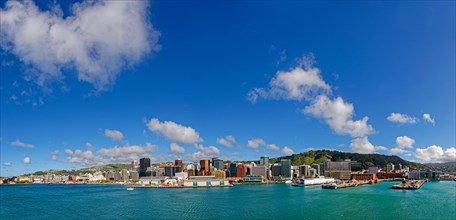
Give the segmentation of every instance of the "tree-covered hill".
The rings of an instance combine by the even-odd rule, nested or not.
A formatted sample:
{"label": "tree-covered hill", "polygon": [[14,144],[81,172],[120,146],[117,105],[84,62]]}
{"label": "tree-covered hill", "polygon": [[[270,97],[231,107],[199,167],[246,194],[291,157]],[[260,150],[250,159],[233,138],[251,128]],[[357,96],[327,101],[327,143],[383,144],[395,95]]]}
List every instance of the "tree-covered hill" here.
{"label": "tree-covered hill", "polygon": [[332,161],[343,161],[346,159],[359,162],[362,164],[363,169],[366,169],[371,166],[374,165],[381,167],[385,167],[387,163],[400,164],[408,166],[410,169],[419,168],[429,168],[426,165],[412,162],[403,159],[397,156],[393,156],[377,154],[362,154],[345,152],[325,150],[317,150],[315,151],[310,151],[277,158],[270,159],[270,163],[278,163],[282,159],[291,159],[293,165],[311,164],[315,163],[318,164],[323,163],[326,159],[330,159]]}

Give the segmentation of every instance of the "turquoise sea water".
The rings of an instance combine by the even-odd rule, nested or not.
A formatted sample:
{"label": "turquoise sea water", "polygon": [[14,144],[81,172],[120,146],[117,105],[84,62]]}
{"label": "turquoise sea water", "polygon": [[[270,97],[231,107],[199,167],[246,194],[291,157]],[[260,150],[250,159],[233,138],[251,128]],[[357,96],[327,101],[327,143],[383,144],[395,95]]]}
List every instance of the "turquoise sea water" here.
{"label": "turquoise sea water", "polygon": [[452,181],[428,182],[420,189],[415,191],[407,190],[392,190],[388,188],[398,182],[387,182],[375,185],[365,185],[353,188],[333,190],[322,189],[318,186],[308,187],[293,187],[283,184],[253,185],[242,185],[229,188],[169,189],[136,189],[132,191],[127,191],[125,186],[113,185],[32,185],[0,186],[1,200],[0,219],[327,219],[331,218],[338,219],[456,219],[456,182]]}

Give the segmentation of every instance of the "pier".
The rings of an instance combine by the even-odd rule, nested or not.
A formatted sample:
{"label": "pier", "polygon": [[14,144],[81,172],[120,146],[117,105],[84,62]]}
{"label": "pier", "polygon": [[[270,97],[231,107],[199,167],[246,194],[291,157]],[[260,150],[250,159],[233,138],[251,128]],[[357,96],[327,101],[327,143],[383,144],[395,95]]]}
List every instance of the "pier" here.
{"label": "pier", "polygon": [[421,188],[421,186],[426,182],[423,180],[403,180],[401,184],[397,184],[392,186],[391,189],[399,189],[412,190],[416,190]]}

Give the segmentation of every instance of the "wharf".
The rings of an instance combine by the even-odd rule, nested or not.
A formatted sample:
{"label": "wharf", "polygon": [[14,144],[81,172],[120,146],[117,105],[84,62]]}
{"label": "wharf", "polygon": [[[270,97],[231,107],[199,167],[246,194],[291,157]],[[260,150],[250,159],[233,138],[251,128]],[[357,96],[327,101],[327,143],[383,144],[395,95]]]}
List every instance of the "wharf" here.
{"label": "wharf", "polygon": [[234,185],[228,184],[224,185],[210,186],[192,186],[174,185],[142,185],[134,184],[136,185],[131,185],[131,187],[136,188],[206,188],[223,187],[231,187]]}
{"label": "wharf", "polygon": [[421,187],[425,182],[424,180],[403,180],[401,184],[397,184],[392,186],[391,189],[398,189],[415,190],[420,189]]}
{"label": "wharf", "polygon": [[369,184],[369,181],[351,181],[347,182],[333,183],[327,184],[323,184],[322,187],[324,189],[338,189],[352,187],[356,187],[360,185]]}

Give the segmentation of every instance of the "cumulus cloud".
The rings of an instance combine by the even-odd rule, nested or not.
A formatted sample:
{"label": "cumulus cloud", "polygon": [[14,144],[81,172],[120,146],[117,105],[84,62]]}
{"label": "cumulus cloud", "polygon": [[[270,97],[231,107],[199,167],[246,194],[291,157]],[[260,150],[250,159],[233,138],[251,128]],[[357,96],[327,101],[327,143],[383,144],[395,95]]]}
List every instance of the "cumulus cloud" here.
{"label": "cumulus cloud", "polygon": [[406,136],[400,136],[396,138],[396,146],[393,148],[389,150],[390,154],[410,154],[411,152],[405,148],[413,148],[413,144],[415,143],[415,140]]}
{"label": "cumulus cloud", "polygon": [[198,160],[211,158],[220,156],[220,151],[217,147],[213,146],[205,147],[203,145],[199,144],[195,144],[195,148],[199,151],[192,153],[189,157],[190,160]]}
{"label": "cumulus cloud", "polygon": [[148,1],[116,1],[98,0],[72,4],[72,15],[64,17],[61,9],[55,5],[54,10],[44,11],[39,9],[33,1],[7,1],[4,9],[0,9],[1,17],[0,23],[1,27],[2,49],[16,56],[27,67],[26,78],[33,80],[40,86],[45,86],[48,82],[61,81],[65,78],[62,73],[62,69],[75,68],[79,80],[92,84],[99,91],[104,90],[110,85],[114,83],[121,70],[140,62],[149,52],[158,51],[160,47],[157,43],[160,33],[153,28],[148,18],[149,5]]}
{"label": "cumulus cloud", "polygon": [[353,152],[363,154],[370,154],[375,153],[378,151],[388,150],[386,149],[388,148],[381,146],[374,146],[370,141],[369,143],[368,137],[360,137],[362,138],[357,138],[353,139],[350,145],[350,148]]}
{"label": "cumulus cloud", "polygon": [[434,118],[431,117],[430,114],[426,113],[424,114],[423,114],[422,118],[427,122],[431,123],[431,124],[435,125],[435,121]]}
{"label": "cumulus cloud", "polygon": [[196,132],[193,128],[184,126],[171,121],[167,121],[161,122],[158,119],[154,118],[149,121],[147,125],[150,131],[162,135],[169,140],[176,143],[191,144],[197,143],[203,141],[198,132]]}
{"label": "cumulus cloud", "polygon": [[51,155],[51,160],[55,160],[54,161],[58,160],[58,156],[56,155]]}
{"label": "cumulus cloud", "polygon": [[456,148],[452,147],[445,150],[441,147],[439,146],[433,145],[423,149],[419,148],[417,148],[415,152],[415,156],[419,161],[424,162],[456,162]]}
{"label": "cumulus cloud", "polygon": [[352,137],[362,137],[374,133],[375,131],[373,127],[367,123],[369,117],[365,117],[362,119],[353,121],[354,109],[353,104],[345,102],[340,96],[333,100],[324,95],[319,95],[316,99],[312,101],[311,105],[306,107],[303,112],[307,114],[311,115],[317,118],[323,118],[330,128],[338,134],[343,135],[349,135]]}
{"label": "cumulus cloud", "polygon": [[12,163],[10,162],[7,162],[3,163],[3,166],[8,166],[6,167],[12,166]]}
{"label": "cumulus cloud", "polygon": [[120,141],[124,138],[123,133],[117,130],[115,130],[105,129],[104,134],[107,137],[111,139],[116,141]]}
{"label": "cumulus cloud", "polygon": [[26,148],[34,148],[34,145],[33,144],[25,143],[17,139],[18,140],[14,140],[16,141],[9,143],[13,146],[21,147]]}
{"label": "cumulus cloud", "polygon": [[135,159],[143,157],[150,157],[150,154],[158,150],[158,147],[147,142],[145,146],[137,145],[128,145],[121,147],[116,146],[112,148],[103,148],[99,149],[96,153],[90,150],[83,151],[79,149],[74,150],[66,149],[65,152],[67,155],[66,161],[72,163],[78,163],[85,166],[93,166],[109,164],[114,163],[128,163]]}
{"label": "cumulus cloud", "polygon": [[400,136],[396,138],[396,147],[403,148],[413,148],[413,144],[415,143],[415,140],[406,136]]}
{"label": "cumulus cloud", "polygon": [[30,164],[31,162],[31,161],[30,157],[26,157],[22,159],[24,160],[22,162],[25,164]]}
{"label": "cumulus cloud", "polygon": [[260,145],[267,149],[281,154],[284,155],[290,155],[294,153],[294,151],[290,148],[286,146],[282,148],[276,145],[277,144],[272,144],[266,143],[263,139],[259,138],[256,138],[248,140],[247,145],[247,146],[257,152],[259,152]]}
{"label": "cumulus cloud", "polygon": [[176,143],[172,143],[171,142],[170,147],[171,152],[179,154],[181,154],[185,153],[185,149],[177,144]]}
{"label": "cumulus cloud", "polygon": [[236,145],[236,140],[233,135],[228,135],[228,136],[220,138],[217,139],[217,143],[223,146],[230,148],[234,147],[235,143]]}
{"label": "cumulus cloud", "polygon": [[416,124],[418,121],[418,119],[414,117],[406,115],[407,114],[395,113],[391,113],[387,118],[388,121],[393,122],[394,122],[402,124]]}
{"label": "cumulus cloud", "polygon": [[252,139],[248,140],[247,144],[247,148],[248,147],[258,152],[261,145],[265,145],[266,143],[263,139],[255,138],[256,139]]}
{"label": "cumulus cloud", "polygon": [[294,152],[291,148],[287,147],[285,147],[281,150],[281,154],[284,155],[290,155],[294,154]]}
{"label": "cumulus cloud", "polygon": [[255,88],[248,93],[248,99],[254,104],[259,98],[266,99],[272,99],[279,100],[279,99],[300,101],[311,99],[315,94],[330,93],[331,89],[329,85],[324,82],[321,76],[320,69],[313,66],[313,56],[309,56],[304,58],[302,62],[295,68],[289,71],[278,71],[275,76],[269,83],[269,88]]}

